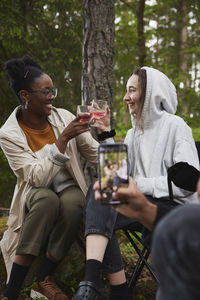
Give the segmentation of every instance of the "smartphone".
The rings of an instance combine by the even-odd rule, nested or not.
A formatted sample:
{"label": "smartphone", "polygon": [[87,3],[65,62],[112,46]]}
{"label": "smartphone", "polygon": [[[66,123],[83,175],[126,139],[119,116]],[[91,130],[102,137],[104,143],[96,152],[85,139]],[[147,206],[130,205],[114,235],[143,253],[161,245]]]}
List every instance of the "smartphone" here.
{"label": "smartphone", "polygon": [[118,200],[112,199],[112,193],[120,187],[128,187],[128,154],[127,145],[122,143],[116,143],[114,144],[100,144],[98,148],[98,173],[100,185],[101,200],[102,204],[107,205],[113,205],[117,204],[118,205],[123,203]]}

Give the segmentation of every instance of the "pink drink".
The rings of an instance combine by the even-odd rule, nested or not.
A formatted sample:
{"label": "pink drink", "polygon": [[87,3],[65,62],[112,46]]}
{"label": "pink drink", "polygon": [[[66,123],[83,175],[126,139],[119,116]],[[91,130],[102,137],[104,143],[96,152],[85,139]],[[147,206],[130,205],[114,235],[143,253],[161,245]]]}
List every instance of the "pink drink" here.
{"label": "pink drink", "polygon": [[92,113],[87,113],[87,115],[86,115],[82,117],[81,116],[80,122],[85,122],[90,121],[90,120],[92,117]]}
{"label": "pink drink", "polygon": [[95,119],[100,119],[104,117],[105,115],[105,111],[93,111],[92,114]]}

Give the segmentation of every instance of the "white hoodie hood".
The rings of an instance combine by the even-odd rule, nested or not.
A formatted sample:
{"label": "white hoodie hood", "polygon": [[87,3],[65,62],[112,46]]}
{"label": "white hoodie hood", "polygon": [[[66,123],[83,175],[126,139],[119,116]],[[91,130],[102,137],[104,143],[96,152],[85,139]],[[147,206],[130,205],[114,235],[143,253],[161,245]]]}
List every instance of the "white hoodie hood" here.
{"label": "white hoodie hood", "polygon": [[149,67],[142,67],[146,70],[147,78],[146,95],[142,114],[143,124],[144,128],[150,126],[163,115],[164,112],[167,112],[171,114],[175,114],[177,107],[177,96],[175,87],[166,75],[159,71],[153,68]]}

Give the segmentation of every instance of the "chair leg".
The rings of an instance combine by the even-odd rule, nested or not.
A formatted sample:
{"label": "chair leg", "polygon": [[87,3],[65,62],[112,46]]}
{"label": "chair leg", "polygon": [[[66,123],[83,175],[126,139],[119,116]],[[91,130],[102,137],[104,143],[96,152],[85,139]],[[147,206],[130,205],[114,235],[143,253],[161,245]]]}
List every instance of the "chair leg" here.
{"label": "chair leg", "polygon": [[[149,265],[147,261],[148,258],[150,254],[150,248],[147,247],[143,245],[143,246],[142,250],[139,249],[137,245],[132,238],[127,230],[124,229],[124,231],[128,239],[131,243],[137,253],[139,257],[132,275],[131,276],[128,286],[133,289],[134,288],[141,273],[145,265],[156,282],[158,283],[158,279],[157,279],[156,275],[152,269]],[[134,234],[133,234],[135,237],[141,244],[141,241],[139,237],[135,232]]]}
{"label": "chair leg", "polygon": [[[140,256],[137,262],[128,284],[129,288],[133,289],[135,286],[141,273],[143,269],[145,264],[144,261],[141,256]],[[141,255],[144,255],[145,249],[146,251],[145,247],[144,247],[141,253]],[[144,256],[147,257],[148,257],[149,253],[148,253]]]}

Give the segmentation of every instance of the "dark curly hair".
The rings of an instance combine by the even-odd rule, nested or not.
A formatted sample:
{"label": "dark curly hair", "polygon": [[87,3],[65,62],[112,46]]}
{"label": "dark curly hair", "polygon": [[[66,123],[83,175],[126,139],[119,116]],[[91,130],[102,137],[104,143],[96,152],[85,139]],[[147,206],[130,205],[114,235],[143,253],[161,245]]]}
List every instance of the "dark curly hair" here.
{"label": "dark curly hair", "polygon": [[29,90],[31,86],[35,79],[43,75],[44,73],[42,69],[38,63],[32,59],[27,55],[26,55],[21,58],[16,58],[9,60],[5,63],[5,72],[8,74],[10,82],[10,86],[12,90],[17,98],[20,104],[23,104],[21,99],[19,95],[19,91],[23,89],[24,90]]}

